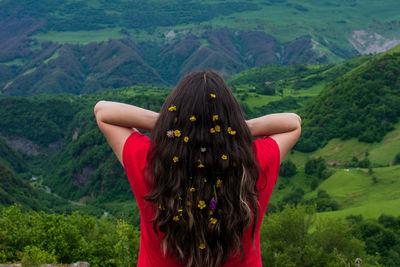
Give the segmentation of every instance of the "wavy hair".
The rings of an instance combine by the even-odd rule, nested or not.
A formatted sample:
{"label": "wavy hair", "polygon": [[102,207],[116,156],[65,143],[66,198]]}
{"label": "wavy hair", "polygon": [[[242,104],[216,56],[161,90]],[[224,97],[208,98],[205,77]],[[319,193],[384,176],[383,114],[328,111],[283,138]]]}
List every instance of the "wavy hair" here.
{"label": "wavy hair", "polygon": [[252,226],[253,245],[255,226],[258,218],[257,197],[258,192],[256,185],[259,174],[259,169],[252,146],[252,137],[238,102],[222,78],[214,71],[188,73],[179,83],[164,102],[158,119],[151,135],[151,146],[148,156],[147,178],[152,187],[145,199],[153,203],[157,213],[152,222],[156,233],[162,232],[161,247],[165,256],[176,257],[177,263],[187,266],[201,266],[214,267],[225,263],[233,254],[240,253],[244,259],[244,251],[242,238],[245,228]]}

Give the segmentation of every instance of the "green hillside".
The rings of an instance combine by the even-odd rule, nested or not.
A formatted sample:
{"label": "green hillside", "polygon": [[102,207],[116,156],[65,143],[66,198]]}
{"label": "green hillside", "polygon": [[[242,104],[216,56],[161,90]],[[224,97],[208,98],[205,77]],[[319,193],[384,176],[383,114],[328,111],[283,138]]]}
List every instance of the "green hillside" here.
{"label": "green hillside", "polygon": [[303,151],[314,151],[319,147],[325,145],[331,138],[340,138],[344,140],[357,137],[359,141],[371,143],[381,141],[384,136],[390,131],[394,129],[394,124],[397,123],[400,112],[400,82],[398,74],[398,70],[400,67],[400,53],[387,53],[371,59],[358,67],[350,71],[343,76],[332,83],[322,92],[299,111],[304,119],[302,137],[296,145],[297,149]]}
{"label": "green hillside", "polygon": [[[253,68],[243,71],[228,80],[228,84],[230,85],[241,102],[252,108],[254,116],[268,113],[295,110],[317,95],[328,85],[351,70],[370,60],[372,56],[361,56],[336,64],[324,64],[304,65],[284,66],[272,65]],[[271,103],[272,102],[277,102],[277,104]]]}
{"label": "green hillside", "polygon": [[[399,56],[395,49],[383,55],[357,57],[350,60],[334,64],[299,65],[289,66],[265,66],[244,71],[227,81],[242,104],[246,117],[250,118],[269,113],[293,111],[301,113],[303,120],[303,132],[299,143],[304,145],[310,137],[319,136],[322,141],[312,143],[316,149],[312,152],[293,151],[286,157],[295,164],[297,171],[293,177],[281,177],[271,200],[271,207],[281,208],[287,203],[306,203],[310,198],[315,203],[319,201],[315,196],[320,189],[325,190],[329,196],[325,201],[342,211],[356,207],[344,206],[335,193],[325,189],[324,183],[336,178],[344,169],[366,164],[384,175],[398,175],[398,168],[388,167],[400,150],[400,125],[397,121],[396,105],[387,105],[388,126],[382,134],[382,140],[375,142],[364,142],[355,137],[344,140],[334,137],[323,125],[325,116],[337,115],[329,122],[333,129],[343,130],[334,124],[337,117],[341,116],[346,123],[348,114],[347,102],[352,102],[352,108],[360,108],[360,112],[369,111],[370,116],[374,116],[372,112],[383,102],[397,103],[398,95],[397,78],[391,76],[398,66]],[[102,99],[126,102],[157,111],[172,88],[147,85],[142,85],[80,96],[70,95],[38,96],[27,98],[16,97],[0,99],[0,104],[5,108],[0,110],[2,116],[1,131],[8,139],[18,137],[26,143],[35,145],[37,154],[26,154],[30,151],[20,150],[26,167],[20,170],[9,163],[7,163],[27,180],[33,175],[42,178],[40,187],[48,186],[52,192],[61,197],[100,208],[115,216],[123,212],[131,222],[138,224],[138,210],[129,184],[121,167],[97,127],[93,115],[93,106],[97,101]],[[321,163],[325,169],[308,174],[305,166],[312,158],[322,157]],[[361,103],[359,94],[365,94],[365,84],[378,85],[367,92],[377,97],[364,98]],[[373,124],[367,119],[359,121],[360,129],[367,129]],[[382,62],[387,62],[380,73],[374,66],[382,66]],[[382,81],[386,81],[385,90],[379,90]],[[4,146],[4,151],[10,150],[10,146]],[[331,105],[326,105],[326,98],[330,100]],[[16,158],[21,157],[20,153],[15,153]],[[57,143],[52,150],[48,148]],[[326,206],[320,210],[329,210]],[[389,189],[388,184],[381,184]],[[394,78],[388,80],[386,76]]]}
{"label": "green hillside", "polygon": [[326,161],[341,165],[351,162],[353,157],[357,157],[359,159],[364,159],[367,152],[368,158],[371,162],[373,166],[386,166],[391,165],[395,157],[400,151],[400,125],[398,122],[392,131],[387,134],[382,140],[381,142],[371,143],[360,142],[355,138],[344,140],[336,138],[331,140],[323,147],[311,153],[306,153],[295,151],[287,156],[298,165],[304,165],[306,161],[310,156],[310,154],[316,157],[323,157]]}
{"label": "green hillside", "polygon": [[[352,214],[354,215],[361,214],[365,217],[377,218],[382,214],[388,214],[399,217],[400,213],[399,207],[400,201],[400,181],[399,177],[400,169],[400,165],[395,165],[397,166],[376,168],[373,169],[373,174],[368,174],[368,169],[357,169],[346,171],[343,169],[339,170],[333,175],[319,186],[317,190],[321,189],[326,191],[335,200],[340,204],[340,210],[338,211],[324,213],[323,216],[345,217]],[[312,192],[304,197],[312,197],[316,195],[316,192]],[[376,177],[376,182],[373,181],[372,177]]]}
{"label": "green hillside", "polygon": [[[102,214],[102,210],[93,206],[74,205],[67,200],[48,193],[39,185],[39,181],[31,184],[23,180],[11,169],[0,162],[0,208],[6,207],[17,204],[25,211],[44,211],[48,213],[70,213],[74,211],[78,211],[95,216],[99,216]],[[37,177],[33,179],[37,180]]]}

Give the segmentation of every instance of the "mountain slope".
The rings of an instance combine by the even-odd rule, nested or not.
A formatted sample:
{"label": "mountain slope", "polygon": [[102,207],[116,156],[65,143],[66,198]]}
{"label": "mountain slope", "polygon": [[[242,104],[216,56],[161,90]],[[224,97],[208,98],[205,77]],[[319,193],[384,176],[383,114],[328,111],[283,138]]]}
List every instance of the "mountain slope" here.
{"label": "mountain slope", "polygon": [[393,124],[397,122],[400,115],[400,53],[394,52],[390,52],[373,58],[352,70],[328,86],[322,93],[307,104],[300,112],[303,118],[303,130],[302,137],[296,145],[296,149],[303,151],[313,151],[319,147],[325,145],[330,139],[338,137],[342,139],[347,139],[355,137],[364,142],[380,142],[387,132],[393,129]]}
{"label": "mountain slope", "polygon": [[[26,96],[41,94],[67,93],[82,94],[137,84],[174,84],[189,71],[201,69],[216,69],[225,78],[249,67],[271,64],[313,63],[325,61],[324,57],[320,57],[312,52],[312,46],[310,38],[302,38],[295,41],[282,44],[264,32],[243,32],[237,35],[224,28],[217,30],[210,30],[204,33],[202,37],[188,35],[184,38],[170,44],[158,45],[150,48],[148,43],[135,43],[129,38],[119,40],[111,39],[105,42],[80,45],[49,43],[36,43],[39,49],[35,50],[27,48],[27,55],[31,58],[26,64],[16,65],[12,61],[6,64],[0,64],[0,74],[2,78],[2,94]],[[207,45],[201,44],[201,37],[208,41]]]}
{"label": "mountain slope", "polygon": [[127,1],[119,0],[111,2],[97,1],[28,1],[22,2],[5,0],[0,2],[0,89],[3,95],[14,95],[27,96],[50,93],[67,93],[82,94],[138,84],[174,85],[187,72],[197,69],[215,69],[227,78],[247,68],[270,64],[281,64],[288,65],[302,63],[335,62],[361,54],[381,52],[400,43],[399,15],[392,11],[400,8],[399,1],[389,0],[383,5],[377,0],[355,1],[344,1],[334,0],[327,2],[291,0],[267,1],[256,0],[250,1],[177,1]]}

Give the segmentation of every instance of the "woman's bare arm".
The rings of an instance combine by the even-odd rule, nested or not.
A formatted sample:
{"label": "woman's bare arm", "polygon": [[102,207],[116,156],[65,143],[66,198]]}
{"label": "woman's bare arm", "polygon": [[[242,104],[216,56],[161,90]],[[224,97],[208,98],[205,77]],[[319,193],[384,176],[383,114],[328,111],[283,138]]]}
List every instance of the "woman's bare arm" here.
{"label": "woman's bare arm", "polygon": [[136,128],[150,130],[152,130],[158,117],[158,113],[131,105],[116,102],[106,101],[99,101],[94,108],[94,112],[98,126],[106,138],[109,144],[113,150],[119,161],[123,164],[122,157],[123,146],[126,140],[132,132],[136,131]]}
{"label": "woman's bare arm", "polygon": [[246,122],[249,128],[252,136],[269,136],[274,139],[277,143],[279,147],[280,151],[280,155],[281,163],[286,155],[295,144],[300,136],[301,132],[301,118],[297,114],[293,113],[278,113],[274,114],[271,114],[249,120]]}

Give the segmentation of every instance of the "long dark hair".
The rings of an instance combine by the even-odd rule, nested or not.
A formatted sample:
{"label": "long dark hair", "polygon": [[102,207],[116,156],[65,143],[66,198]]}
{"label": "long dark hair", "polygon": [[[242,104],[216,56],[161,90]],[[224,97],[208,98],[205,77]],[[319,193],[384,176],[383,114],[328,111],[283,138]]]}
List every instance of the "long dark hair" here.
{"label": "long dark hair", "polygon": [[155,204],[156,214],[153,220],[154,230],[163,232],[161,247],[166,256],[176,256],[177,263],[189,266],[218,266],[224,263],[235,253],[244,253],[242,238],[244,230],[252,225],[252,235],[254,243],[254,233],[258,215],[256,186],[259,170],[252,146],[252,138],[239,105],[229,88],[221,77],[214,71],[188,73],[179,83],[166,100],[161,109],[159,118],[151,134],[151,148],[149,152],[147,177],[152,189],[145,199]]}

